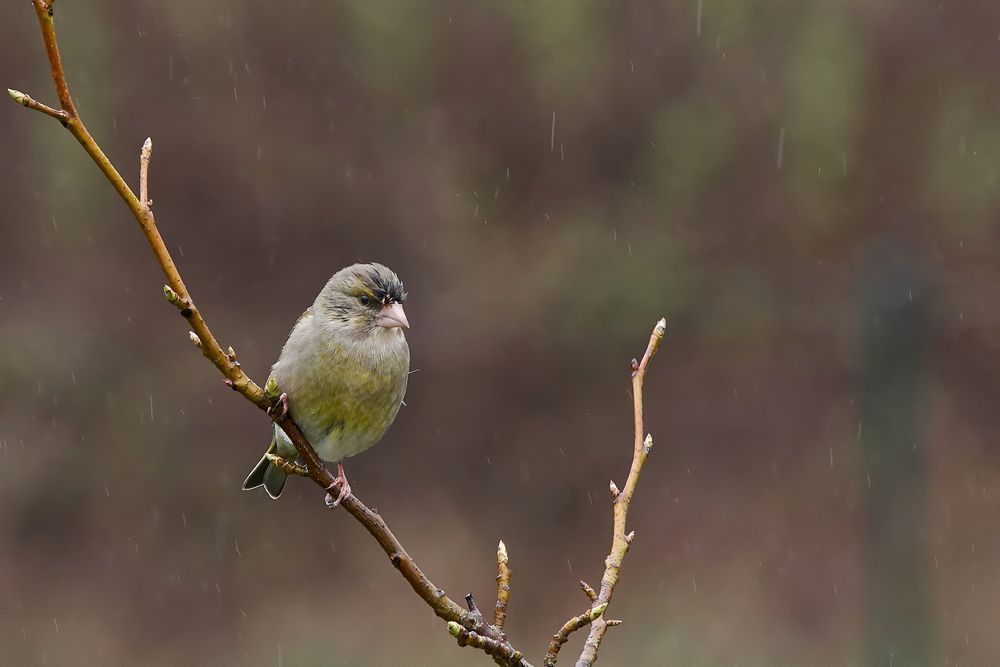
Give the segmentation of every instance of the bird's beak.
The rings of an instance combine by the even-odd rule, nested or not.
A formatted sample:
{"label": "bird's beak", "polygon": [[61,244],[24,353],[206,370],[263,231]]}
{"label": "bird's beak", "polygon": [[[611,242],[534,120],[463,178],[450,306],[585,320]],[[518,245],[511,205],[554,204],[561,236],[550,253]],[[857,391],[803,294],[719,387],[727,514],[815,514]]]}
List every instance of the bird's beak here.
{"label": "bird's beak", "polygon": [[384,306],[376,317],[376,324],[381,327],[389,329],[394,328],[409,328],[408,320],[401,304],[393,302]]}

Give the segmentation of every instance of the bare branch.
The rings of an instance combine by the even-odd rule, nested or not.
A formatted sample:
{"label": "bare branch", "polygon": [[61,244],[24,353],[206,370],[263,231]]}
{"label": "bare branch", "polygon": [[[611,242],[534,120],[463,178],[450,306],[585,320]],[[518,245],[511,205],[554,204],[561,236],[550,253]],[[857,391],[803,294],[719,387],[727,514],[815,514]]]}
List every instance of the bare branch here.
{"label": "bare branch", "polygon": [[[198,310],[157,228],[148,197],[148,172],[152,148],[151,139],[145,141],[140,156],[139,197],[135,194],[88,131],[73,102],[61,60],[54,25],[53,0],[33,0],[61,109],[54,109],[18,91],[7,89],[10,96],[19,104],[59,120],[83,147],[132,212],[165,276],[164,295],[188,323],[190,340],[224,377],[225,383],[259,408],[266,411],[291,440],[304,464],[286,463],[288,472],[305,475],[326,491],[334,488],[335,479],[285,410],[272,412],[281,390],[270,382],[262,388],[243,372],[231,346],[224,351]],[[351,494],[341,505],[373,536],[400,574],[441,619],[448,620],[448,629],[460,645],[477,647],[491,656],[498,664],[519,667],[532,667],[507,640],[503,632],[510,589],[510,572],[505,546],[501,541],[498,550],[497,601],[493,625],[486,622],[469,595],[469,611],[464,610],[426,577],[392,533],[381,516]],[[632,361],[632,380],[635,420],[635,442],[632,464],[622,491],[611,481],[614,515],[612,547],[607,559],[599,593],[582,581],[581,586],[593,603],[590,610],[568,621],[553,638],[544,664],[554,664],[559,650],[571,632],[591,623],[591,630],[577,665],[587,667],[593,664],[606,629],[621,622],[603,618],[619,576],[621,564],[635,533],[625,533],[627,514],[639,476],[652,445],[651,435],[643,438],[642,385],[649,362],[663,340],[665,320],[658,321],[641,362]]]}
{"label": "bare branch", "polygon": [[494,624],[498,630],[503,631],[510,594],[510,580],[512,572],[508,565],[508,555],[504,542],[501,540],[498,545],[497,556],[497,560],[498,574],[496,578],[498,591],[494,617]]}
{"label": "bare branch", "polygon": [[69,117],[66,112],[55,109],[35,100],[28,95],[19,91],[7,88],[7,91],[10,97],[17,103],[50,116],[65,124]]}
{"label": "bare branch", "polygon": [[519,651],[514,650],[509,644],[480,635],[474,631],[470,631],[455,622],[449,622],[447,626],[449,633],[456,638],[460,646],[470,646],[481,649],[491,656],[498,665],[528,665]]}
{"label": "bare branch", "polygon": [[553,637],[551,641],[543,662],[543,667],[555,667],[560,648],[568,639],[570,634],[602,617],[609,604],[604,602],[568,620]]}
{"label": "bare branch", "polygon": [[[665,333],[666,319],[660,319],[655,326],[641,362],[632,361],[632,388],[634,415],[634,441],[632,462],[624,487],[619,491],[612,481],[613,513],[612,547],[607,558],[599,592],[596,597],[593,608],[608,604],[618,581],[622,562],[634,537],[634,533],[626,533],[627,514],[642,470],[653,443],[651,434],[644,437],[643,410],[643,383],[649,363],[661,345]],[[592,623],[589,634],[577,663],[577,667],[590,667],[596,660],[601,643],[609,625],[602,617]]]}
{"label": "bare branch", "polygon": [[[60,57],[55,30],[51,0],[32,0],[45,44],[53,79],[63,109],[56,111],[15,90],[10,93],[15,101],[60,120],[93,160],[132,212],[168,281],[163,290],[166,298],[189,323],[191,341],[221,372],[227,385],[265,412],[277,401],[278,389],[270,387],[266,392],[243,372],[234,354],[222,348],[196,306],[158,230],[153,213],[148,204],[148,165],[151,152],[151,140],[144,144],[140,160],[140,197],[136,196],[84,125],[72,100]],[[410,586],[432,609],[436,615],[457,625],[465,635],[465,644],[483,649],[496,659],[501,655],[508,665],[531,667],[519,652],[509,644],[498,629],[464,610],[426,577],[396,538],[381,517],[352,494],[341,504],[375,539]],[[287,412],[272,418],[285,432],[304,461],[307,476],[326,491],[334,487],[334,478]]]}

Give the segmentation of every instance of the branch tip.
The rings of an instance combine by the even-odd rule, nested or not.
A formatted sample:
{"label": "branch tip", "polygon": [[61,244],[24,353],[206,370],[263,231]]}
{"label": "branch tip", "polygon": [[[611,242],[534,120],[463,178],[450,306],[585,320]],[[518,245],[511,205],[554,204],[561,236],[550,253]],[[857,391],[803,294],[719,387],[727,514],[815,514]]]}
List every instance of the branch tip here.
{"label": "branch tip", "polygon": [[592,601],[596,601],[597,597],[598,597],[596,592],[586,581],[580,580],[579,584],[581,588],[587,597]]}
{"label": "branch tip", "polygon": [[662,317],[657,323],[654,328],[653,335],[662,339],[665,334],[666,324],[666,317]]}
{"label": "branch tip", "polygon": [[501,539],[498,544],[497,555],[497,595],[494,614],[494,626],[502,633],[505,624],[508,604],[511,590],[510,583],[512,572],[508,564],[509,560],[508,554],[504,543]]}
{"label": "branch tip", "polygon": [[150,201],[148,195],[148,174],[152,150],[152,140],[148,136],[141,148],[140,159],[139,194],[139,199],[141,206],[147,209],[150,207]]}
{"label": "branch tip", "polygon": [[27,108],[40,112],[57,119],[66,126],[69,116],[65,111],[53,108],[35,100],[30,96],[20,91],[8,88],[7,91],[9,96],[17,103]]}

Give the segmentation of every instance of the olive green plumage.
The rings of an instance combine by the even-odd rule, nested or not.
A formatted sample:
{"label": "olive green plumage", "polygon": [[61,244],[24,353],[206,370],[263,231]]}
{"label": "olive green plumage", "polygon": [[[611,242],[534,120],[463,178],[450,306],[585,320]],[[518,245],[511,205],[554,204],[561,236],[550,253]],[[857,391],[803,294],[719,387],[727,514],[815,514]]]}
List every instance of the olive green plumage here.
{"label": "olive green plumage", "polygon": [[[323,459],[338,463],[375,445],[392,424],[404,397],[409,369],[409,351],[402,329],[409,327],[401,306],[407,296],[397,275],[380,263],[350,265],[332,276],[309,309],[299,318],[272,369],[271,377],[288,397],[289,413]],[[263,486],[272,498],[279,497],[287,476],[265,456],[253,469],[243,485],[244,490]],[[267,451],[290,461],[296,459],[297,451],[282,430],[274,424],[271,444]]]}

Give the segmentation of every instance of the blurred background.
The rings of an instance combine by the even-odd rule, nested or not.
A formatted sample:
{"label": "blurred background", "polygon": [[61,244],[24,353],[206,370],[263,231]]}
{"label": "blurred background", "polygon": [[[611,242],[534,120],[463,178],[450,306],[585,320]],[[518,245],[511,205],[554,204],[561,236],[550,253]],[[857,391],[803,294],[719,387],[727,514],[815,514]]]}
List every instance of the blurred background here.
{"label": "blurred background", "polygon": [[[155,139],[150,187],[159,225],[198,304],[224,346],[232,343],[250,375],[262,382],[295,320],[335,269],[362,259],[393,266],[407,284],[413,369],[405,407],[382,444],[347,464],[354,491],[382,513],[422,568],[457,601],[470,590],[486,608],[495,595],[495,544],[506,541],[514,572],[508,633],[537,662],[553,631],[587,605],[577,580],[598,584],[610,540],[608,480],[625,481],[632,441],[628,370],[660,315],[669,318],[667,338],[647,380],[647,425],[656,442],[636,495],[629,528],[638,533],[608,615],[626,621],[605,637],[602,664],[988,664],[1000,660],[1000,454],[998,450],[1000,243],[1000,6],[995,2],[742,2],[235,2],[59,2],[57,24],[70,84],[87,125],[134,188],[142,140]],[[326,511],[317,488],[293,479],[279,503],[239,486],[267,443],[267,417],[223,386],[218,372],[189,345],[185,324],[161,296],[162,276],[128,211],[73,139],[50,119],[5,102],[0,108],[0,382],[0,661],[9,664],[484,664],[486,656],[459,647],[347,513]],[[34,11],[21,1],[0,6],[0,83],[56,103]],[[584,632],[564,649],[564,662],[576,659]]]}

